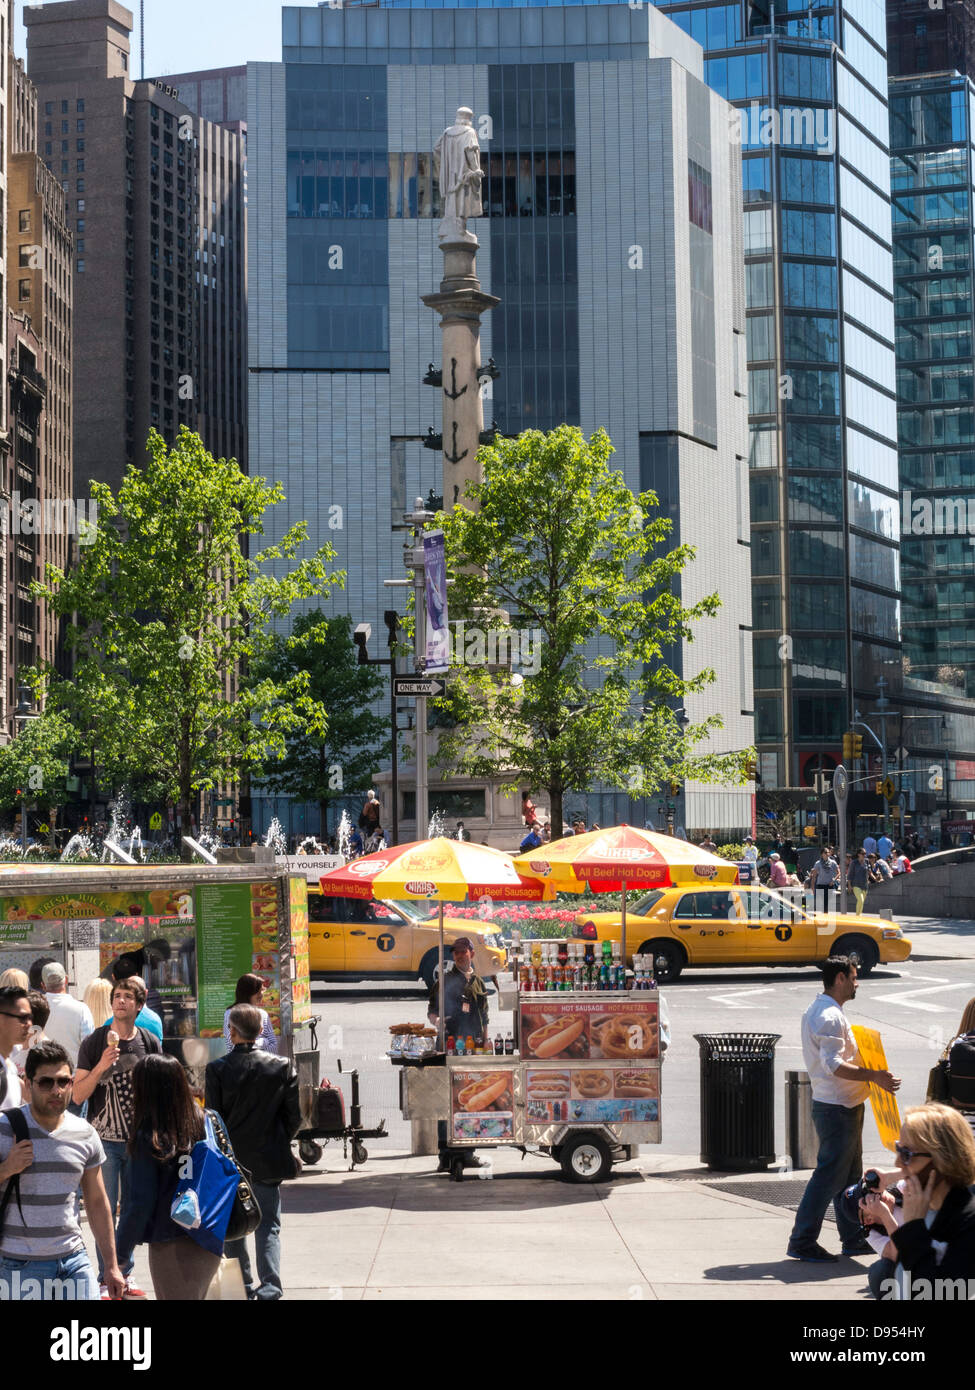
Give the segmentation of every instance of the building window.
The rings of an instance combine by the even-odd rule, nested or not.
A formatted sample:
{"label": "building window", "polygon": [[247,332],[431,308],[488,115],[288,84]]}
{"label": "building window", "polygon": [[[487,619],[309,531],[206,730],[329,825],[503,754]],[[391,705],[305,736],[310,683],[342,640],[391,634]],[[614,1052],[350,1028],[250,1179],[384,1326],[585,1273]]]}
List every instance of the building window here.
{"label": "building window", "polygon": [[82,177],[77,180],[77,191],[82,194],[85,190],[85,181]]}
{"label": "building window", "polygon": [[85,164],[84,159],[79,159],[76,163],[76,172],[80,174],[84,172]]}
{"label": "building window", "polygon": [[711,176],[710,172],[694,161],[688,160],[689,215],[691,222],[710,234],[712,230],[712,213]]}
{"label": "building window", "polygon": [[20,267],[33,268],[31,259],[33,248],[29,245],[21,245],[19,248],[19,263]]}
{"label": "building window", "polygon": [[29,232],[31,229],[31,214],[29,209],[24,209],[19,211],[19,232]]}
{"label": "building window", "polygon": [[44,129],[44,134],[47,136],[53,136],[52,122],[46,121]]}
{"label": "building window", "polygon": [[76,100],[76,110],[79,114],[84,112],[85,108],[85,101],[82,97]]}
{"label": "building window", "polygon": [[48,158],[52,155],[53,151],[53,145],[51,141],[47,141],[45,144],[45,154]]}
{"label": "building window", "polygon": [[76,252],[80,255],[84,253],[85,249],[85,242],[83,238],[76,241]]}
{"label": "building window", "polygon": [[85,213],[85,199],[79,198],[77,201],[77,213]]}
{"label": "building window", "polygon": [[69,122],[64,120],[61,123],[61,131],[62,135],[69,134]]}
{"label": "building window", "polygon": [[47,101],[45,104],[45,115],[52,115],[54,110],[54,101]]}
{"label": "building window", "polygon": [[78,139],[76,142],[76,153],[84,153],[85,149],[85,143],[84,139]]}
{"label": "building window", "polygon": [[79,273],[85,273],[85,260],[81,257],[77,262],[77,269]]}
{"label": "building window", "polygon": [[62,115],[66,115],[68,112],[68,100],[61,100],[61,111]]}
{"label": "building window", "polygon": [[85,134],[85,122],[82,118],[76,121],[76,130],[78,134]]}
{"label": "building window", "polygon": [[31,297],[31,281],[27,277],[19,280],[19,301],[29,300]]}
{"label": "building window", "polygon": [[77,219],[76,225],[78,234],[83,234],[85,230],[85,219]]}

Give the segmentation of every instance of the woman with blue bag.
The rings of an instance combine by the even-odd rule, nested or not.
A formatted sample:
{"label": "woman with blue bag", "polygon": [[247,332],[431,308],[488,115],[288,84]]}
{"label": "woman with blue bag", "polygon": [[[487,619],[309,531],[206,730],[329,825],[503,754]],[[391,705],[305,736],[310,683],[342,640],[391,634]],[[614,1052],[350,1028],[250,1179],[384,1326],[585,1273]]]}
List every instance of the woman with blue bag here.
{"label": "woman with blue bag", "polygon": [[151,1054],[142,1059],[133,1070],[134,1120],[129,1145],[128,1179],[131,1193],[120,1222],[119,1235],[134,1244],[148,1244],[149,1267],[156,1300],[203,1300],[220,1263],[226,1228],[241,1179],[235,1163],[219,1149],[210,1115],[204,1116],[194,1101],[181,1063],[171,1055]]}

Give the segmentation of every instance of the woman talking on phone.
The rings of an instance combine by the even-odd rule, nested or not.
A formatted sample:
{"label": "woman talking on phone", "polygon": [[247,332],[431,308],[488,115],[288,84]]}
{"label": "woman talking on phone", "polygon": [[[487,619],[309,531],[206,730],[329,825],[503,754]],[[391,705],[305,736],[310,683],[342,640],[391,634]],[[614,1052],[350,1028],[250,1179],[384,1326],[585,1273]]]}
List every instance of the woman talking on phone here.
{"label": "woman talking on phone", "polygon": [[869,1193],[860,1206],[865,1222],[884,1228],[889,1238],[882,1252],[885,1277],[877,1279],[870,1270],[871,1291],[881,1298],[910,1299],[919,1280],[927,1281],[923,1291],[915,1289],[919,1297],[931,1299],[934,1280],[975,1280],[975,1198],[969,1189],[975,1181],[975,1137],[965,1119],[955,1110],[937,1103],[906,1109],[895,1150],[900,1177],[896,1187],[902,1198],[899,1207],[891,1192]]}

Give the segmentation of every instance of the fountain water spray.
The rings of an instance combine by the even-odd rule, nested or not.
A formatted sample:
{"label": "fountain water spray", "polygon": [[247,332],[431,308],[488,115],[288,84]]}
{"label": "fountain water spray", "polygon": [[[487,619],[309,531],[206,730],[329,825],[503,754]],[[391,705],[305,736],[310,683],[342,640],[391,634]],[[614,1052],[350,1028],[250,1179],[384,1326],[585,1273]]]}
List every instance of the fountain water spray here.
{"label": "fountain water spray", "polygon": [[347,811],[343,810],[336,831],[336,840],[338,852],[346,862],[352,858],[352,845],[351,841],[352,823]]}
{"label": "fountain water spray", "polygon": [[276,816],[271,821],[264,842],[265,847],[272,848],[276,855],[286,855],[286,837],[283,827]]}

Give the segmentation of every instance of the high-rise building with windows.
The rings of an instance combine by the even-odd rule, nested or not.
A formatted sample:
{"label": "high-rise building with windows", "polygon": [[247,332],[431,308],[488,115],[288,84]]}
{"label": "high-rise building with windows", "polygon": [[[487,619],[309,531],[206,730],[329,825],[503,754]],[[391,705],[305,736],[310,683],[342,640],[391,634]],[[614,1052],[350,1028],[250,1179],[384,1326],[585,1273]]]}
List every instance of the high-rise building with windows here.
{"label": "high-rise building with windows", "polygon": [[43,160],[65,190],[74,242],[74,310],[76,341],[85,345],[75,360],[75,474],[82,490],[94,478],[117,487],[128,465],[143,458],[150,427],[172,443],[182,423],[199,433],[212,453],[246,459],[245,394],[246,260],[242,138],[237,132],[200,117],[183,105],[168,81],[132,81],[128,61],[133,14],[115,0],[68,0],[26,9],[28,72],[38,90],[38,141]]}
{"label": "high-rise building with windows", "polygon": [[[682,576],[685,602],[719,589],[724,605],[679,657],[686,675],[713,666],[719,682],[687,703],[692,720],[720,710],[726,721],[715,750],[746,749],[753,741],[747,512],[745,331],[739,150],[728,141],[730,108],[705,84],[701,48],[655,9],[622,5],[518,9],[285,8],[282,62],[249,65],[249,153],[251,458],[253,470],[282,481],[288,498],[274,516],[279,531],[307,518],[312,543],[332,542],[350,580],[331,605],[379,631],[391,600],[382,580],[403,574],[398,522],[415,497],[441,493],[441,456],[422,447],[428,428],[440,429],[440,400],[421,381],[427,362],[440,360],[439,322],[419,299],[437,287],[444,271],[436,237],[440,211],[430,152],[459,105],[472,105],[483,153],[485,217],[476,221],[480,283],[502,301],[484,320],[481,349],[502,371],[484,411],[507,434],[566,423],[608,430],[629,487],[656,489],[677,541],[698,545],[698,559]],[[687,788],[675,817],[688,828],[745,831],[752,819],[750,788]],[[453,785],[461,818],[478,838],[506,813],[490,788]],[[604,824],[658,812],[609,792],[589,799],[590,815]],[[274,811],[287,823],[286,805],[264,802],[263,821]]]}
{"label": "high-rise building with windows", "polygon": [[11,121],[8,125],[6,280],[13,290],[8,313],[8,382],[12,450],[8,482],[14,503],[7,576],[12,588],[8,617],[6,697],[12,710],[17,705],[21,671],[39,663],[63,661],[60,623],[31,592],[31,583],[44,579],[47,564],[66,569],[78,533],[74,499],[72,448],[72,243],[64,190],[36,153],[37,94],[21,63],[8,54]]}

